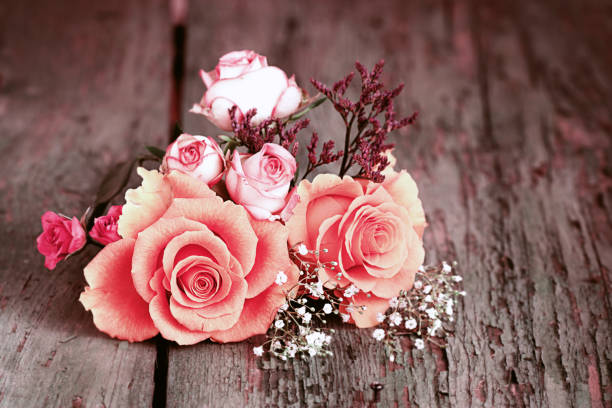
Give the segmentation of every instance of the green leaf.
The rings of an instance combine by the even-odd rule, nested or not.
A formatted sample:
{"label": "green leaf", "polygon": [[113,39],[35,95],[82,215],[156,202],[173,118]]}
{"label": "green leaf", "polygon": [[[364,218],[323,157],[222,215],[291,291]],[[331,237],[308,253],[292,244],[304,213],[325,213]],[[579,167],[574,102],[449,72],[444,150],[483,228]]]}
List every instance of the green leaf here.
{"label": "green leaf", "polygon": [[302,117],[311,110],[317,107],[327,100],[326,96],[321,96],[321,97],[315,100],[304,108],[298,112],[292,115],[288,118],[288,121],[294,121],[299,119]]}
{"label": "green leaf", "polygon": [[176,140],[182,133],[184,133],[180,126],[178,122],[177,121],[174,125],[172,133],[172,141]]}
{"label": "green leaf", "polygon": [[220,135],[216,136],[221,140],[221,143],[228,143],[234,140],[233,137],[232,137],[225,135]]}
{"label": "green leaf", "polygon": [[153,146],[145,146],[146,149],[155,156],[161,159],[165,156],[165,151],[157,147]]}

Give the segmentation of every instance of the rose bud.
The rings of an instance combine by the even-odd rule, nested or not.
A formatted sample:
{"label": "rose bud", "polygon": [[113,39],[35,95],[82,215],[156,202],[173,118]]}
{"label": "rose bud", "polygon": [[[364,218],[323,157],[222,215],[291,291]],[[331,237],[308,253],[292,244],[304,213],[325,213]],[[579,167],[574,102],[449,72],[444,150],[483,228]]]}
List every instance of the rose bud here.
{"label": "rose bud", "polygon": [[107,215],[95,218],[94,225],[90,231],[89,234],[91,238],[104,245],[108,245],[110,243],[121,239],[117,231],[118,225],[118,219],[122,212],[122,205],[115,205],[110,208]]}
{"label": "rose bud", "polygon": [[84,230],[79,221],[76,217],[70,218],[62,216],[48,210],[41,218],[41,223],[44,231],[37,237],[37,247],[39,252],[45,256],[45,267],[51,270],[55,268],[56,264],[71,254],[82,248],[86,242],[86,235]]}
{"label": "rose bud", "polygon": [[216,142],[210,138],[203,136],[185,134],[181,134],[174,143],[170,144],[167,149],[162,164],[162,172],[167,173],[172,170],[176,170],[183,173],[191,176],[211,186],[218,182],[222,177],[225,170],[225,161],[222,150]]}
{"label": "rose bud", "polygon": [[245,207],[254,218],[259,220],[272,219],[285,208],[288,203],[295,205],[295,200],[288,200],[289,187],[296,171],[296,162],[294,157],[285,149],[279,145],[267,142],[258,153],[252,155],[240,154],[235,151],[226,176],[226,186],[229,194],[233,201]]}
{"label": "rose bud", "polygon": [[205,116],[214,124],[224,130],[231,130],[231,120],[228,110],[237,105],[236,118],[240,121],[248,110],[255,108],[257,112],[250,123],[257,124],[265,119],[289,116],[297,110],[302,100],[302,91],[297,85],[293,75],[289,78],[280,68],[269,66],[265,57],[249,50],[231,52],[221,57],[215,69],[209,72],[200,71],[200,76],[208,89],[199,104],[195,104],[191,111]]}

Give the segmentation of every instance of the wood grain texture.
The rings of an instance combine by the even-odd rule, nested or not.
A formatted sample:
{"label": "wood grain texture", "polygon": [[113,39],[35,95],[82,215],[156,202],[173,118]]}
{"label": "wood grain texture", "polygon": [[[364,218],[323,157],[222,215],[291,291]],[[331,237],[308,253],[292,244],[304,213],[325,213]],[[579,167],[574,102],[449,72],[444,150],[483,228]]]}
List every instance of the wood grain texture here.
{"label": "wood grain texture", "polygon": [[[196,71],[213,68],[218,57],[229,50],[249,48],[261,52],[307,87],[311,76],[329,84],[346,73],[356,59],[371,67],[379,58],[387,59],[385,79],[391,86],[403,80],[407,86],[396,107],[401,113],[421,112],[416,126],[395,135],[399,164],[414,174],[431,224],[424,236],[430,262],[457,259],[464,276],[464,288],[469,294],[459,307],[456,327],[445,349],[412,350],[408,339],[397,364],[389,363],[369,332],[337,323],[332,358],[290,362],[255,358],[251,349],[259,340],[223,345],[208,342],[185,348],[168,343],[167,406],[172,407],[575,407],[612,408],[611,270],[612,266],[612,57],[612,9],[601,1],[559,2],[548,0],[518,6],[509,1],[492,3],[483,0],[283,2],[279,1],[216,0],[190,3],[187,26],[187,54],[183,112],[200,99],[204,89]],[[144,144],[164,145],[169,122],[171,64],[170,31],[166,2],[45,2],[31,0],[0,5],[0,152],[0,331],[0,406],[148,407],[153,403],[155,343],[130,344],[113,340],[98,332],[77,299],[84,284],[81,269],[95,252],[92,248],[47,272],[34,248],[41,213],[49,209],[77,215],[88,205],[102,176],[112,164],[140,152]],[[326,104],[309,115],[319,135],[340,140],[343,124]],[[203,118],[186,112],[182,127],[192,134],[216,135],[218,131]],[[383,385],[377,401],[373,401],[372,383]]]}
{"label": "wood grain texture", "polygon": [[3,2],[0,8],[0,207],[0,407],[130,407],[151,406],[156,349],[155,343],[130,344],[111,339],[94,328],[91,314],[86,312],[77,299],[85,284],[81,269],[96,252],[91,248],[50,271],[43,268],[43,258],[35,250],[35,238],[41,231],[40,216],[46,209],[79,216],[94,198],[97,184],[114,163],[141,152],[145,143],[163,143],[167,136],[170,77],[170,35],[165,1],[129,2],[41,1]]}
{"label": "wood grain texture", "polygon": [[[612,407],[612,346],[610,320],[612,245],[612,204],[611,137],[612,65],[607,46],[612,40],[611,9],[600,2],[558,5],[551,1],[521,6],[477,1],[391,2],[311,2],[307,3],[221,1],[190,4],[184,110],[200,99],[203,89],[196,70],[213,68],[218,57],[228,50],[250,48],[260,52],[306,85],[311,75],[329,84],[348,71],[356,58],[370,66],[382,56],[387,60],[386,76],[390,83],[407,82],[398,109],[408,115],[414,108],[421,112],[417,127],[396,136],[399,164],[411,170],[418,182],[431,226],[425,236],[429,262],[456,258],[465,276],[464,285],[469,294],[461,306],[455,331],[446,349],[411,351],[408,343],[400,364],[388,363],[368,331],[341,327],[333,347],[334,358],[299,362],[257,361],[250,350],[256,342],[219,346],[207,343],[185,348],[169,347],[168,406],[282,406],[384,407],[403,406],[449,406]],[[325,106],[312,114],[313,127],[326,137],[342,134],[341,124]],[[183,125],[190,132],[213,135],[217,131],[202,118],[187,113]],[[379,403],[372,402],[371,382],[384,384]]]}

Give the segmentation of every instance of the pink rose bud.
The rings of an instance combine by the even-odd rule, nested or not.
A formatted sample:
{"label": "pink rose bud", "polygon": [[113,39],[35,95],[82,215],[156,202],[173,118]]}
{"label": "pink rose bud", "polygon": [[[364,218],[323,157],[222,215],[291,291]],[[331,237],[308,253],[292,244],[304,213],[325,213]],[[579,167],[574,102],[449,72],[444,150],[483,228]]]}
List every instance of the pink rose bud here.
{"label": "pink rose bud", "polygon": [[84,230],[79,221],[76,217],[70,218],[62,216],[48,210],[41,218],[41,223],[44,231],[37,237],[37,247],[39,252],[45,256],[45,267],[51,270],[55,268],[56,264],[71,254],[82,248],[86,242],[86,235]]}
{"label": "pink rose bud", "polygon": [[296,171],[296,162],[294,157],[285,149],[278,144],[266,143],[259,152],[253,155],[241,154],[235,151],[226,176],[226,186],[229,194],[234,202],[245,207],[255,219],[262,220],[279,218],[278,214],[289,204],[295,206],[297,197],[292,200],[288,199],[289,187]]}
{"label": "pink rose bud", "polygon": [[117,232],[119,216],[122,214],[122,205],[115,205],[110,208],[107,215],[95,218],[93,226],[89,234],[96,241],[104,245],[117,241],[121,238]]}
{"label": "pink rose bud", "polygon": [[167,173],[172,170],[176,170],[183,173],[191,176],[211,186],[218,182],[222,177],[226,166],[222,150],[216,142],[210,138],[203,136],[185,134],[181,134],[174,143],[168,146],[162,165],[162,172]]}
{"label": "pink rose bud", "polygon": [[302,100],[302,91],[297,85],[293,76],[289,78],[280,68],[269,66],[265,57],[249,50],[231,52],[221,57],[215,69],[209,72],[199,71],[202,79],[208,89],[199,104],[194,105],[191,112],[205,115],[213,124],[224,130],[231,130],[231,120],[228,111],[235,104],[238,108],[236,114],[239,121],[248,110],[255,108],[257,112],[251,123],[257,124],[266,119],[289,116],[297,110]]}

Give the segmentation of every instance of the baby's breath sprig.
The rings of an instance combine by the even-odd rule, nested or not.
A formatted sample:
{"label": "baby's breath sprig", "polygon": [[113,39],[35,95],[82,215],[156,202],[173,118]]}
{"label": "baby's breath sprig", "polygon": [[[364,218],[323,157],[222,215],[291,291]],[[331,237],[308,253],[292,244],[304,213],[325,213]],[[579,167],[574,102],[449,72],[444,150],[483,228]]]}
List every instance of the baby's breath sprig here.
{"label": "baby's breath sprig", "polygon": [[[297,357],[305,358],[319,355],[328,356],[333,354],[329,348],[335,329],[325,327],[330,316],[340,314],[340,308],[348,307],[365,309],[365,307],[349,303],[349,299],[342,296],[335,291],[336,284],[328,281],[324,282],[319,279],[318,273],[321,267],[333,272],[338,264],[334,261],[322,262],[319,257],[320,253],[326,253],[327,249],[311,250],[301,243],[290,249],[290,257],[300,270],[300,275],[297,283],[285,291],[286,301],[280,308],[268,333],[268,339],[262,344],[253,348],[254,355],[261,356],[267,352],[283,361]],[[279,272],[276,278],[276,284],[281,285],[285,284],[288,278],[284,272]]]}
{"label": "baby's breath sprig", "polygon": [[439,265],[421,266],[416,274],[415,281],[412,289],[407,291],[403,290],[398,296],[389,300],[389,308],[384,314],[380,313],[376,318],[381,324],[373,330],[372,335],[376,340],[382,342],[390,361],[395,361],[395,357],[402,352],[399,342],[399,337],[409,335],[413,337],[413,345],[418,349],[423,349],[427,341],[442,347],[440,340],[444,338],[450,330],[450,326],[454,319],[454,311],[460,296],[465,296],[466,292],[458,290],[459,284],[462,280],[461,276],[456,273],[456,263],[449,264],[444,262]]}

